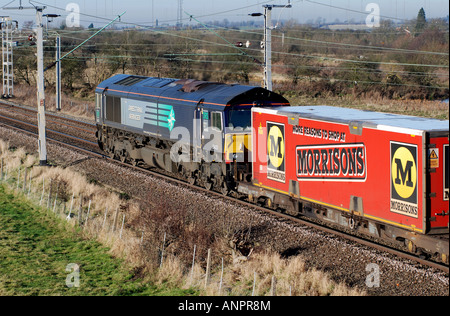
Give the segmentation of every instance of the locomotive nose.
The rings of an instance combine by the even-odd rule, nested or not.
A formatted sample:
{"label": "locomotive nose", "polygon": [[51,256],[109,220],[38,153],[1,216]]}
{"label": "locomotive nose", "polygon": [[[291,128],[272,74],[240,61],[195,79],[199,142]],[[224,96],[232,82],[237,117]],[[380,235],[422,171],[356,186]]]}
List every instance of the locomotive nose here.
{"label": "locomotive nose", "polygon": [[252,141],[251,134],[227,134],[225,138],[226,139],[224,152],[227,161],[248,162],[250,161],[250,156],[252,149]]}

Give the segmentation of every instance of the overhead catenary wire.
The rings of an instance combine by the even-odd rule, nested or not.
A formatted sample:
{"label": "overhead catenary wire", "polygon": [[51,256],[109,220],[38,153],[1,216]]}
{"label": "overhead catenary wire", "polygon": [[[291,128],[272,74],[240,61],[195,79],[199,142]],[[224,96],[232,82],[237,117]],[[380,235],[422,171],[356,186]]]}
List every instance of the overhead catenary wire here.
{"label": "overhead catenary wire", "polygon": [[[425,67],[448,68],[448,65],[430,65],[407,63],[376,62],[368,62],[364,60],[360,61],[351,59],[342,59],[330,57],[316,56],[304,54],[291,53],[285,52],[274,52],[274,54],[280,54],[288,56],[298,57],[313,58],[317,58],[327,60],[341,61],[343,62],[362,63],[366,64],[370,63],[386,65],[409,66]],[[127,25],[132,25],[142,27],[158,34],[173,36],[184,39],[188,41],[192,41],[201,42],[205,44],[226,47],[231,47],[232,43],[228,40],[228,44],[215,43],[190,36],[186,36],[181,32],[177,32],[175,35],[171,32],[166,32],[159,30],[154,30],[148,27],[143,26],[135,23],[128,23],[123,21],[120,23]],[[355,47],[364,48],[353,44],[337,43],[322,41],[324,45],[339,45],[345,47],[353,47],[349,45],[355,45]],[[216,61],[198,61],[194,59],[186,59],[178,59],[179,61],[192,62],[190,63],[199,62],[216,62]],[[416,51],[411,51],[411,53],[418,53],[431,54],[436,52]],[[134,56],[128,56],[116,56],[113,58],[134,58]],[[291,37],[289,39],[301,41],[305,39]],[[367,46],[367,49],[372,49],[376,50],[380,48],[375,47],[371,46]],[[446,88],[444,87],[432,87],[435,88]],[[361,68],[361,72],[366,69]],[[381,48],[387,50],[390,48]],[[136,58],[140,58],[139,56],[135,56]],[[289,67],[294,65],[286,65]],[[253,51],[258,52],[258,49]],[[224,61],[217,61],[219,63]],[[428,85],[423,87],[429,87]],[[84,32],[82,31],[76,31],[79,32]],[[418,86],[416,85],[410,85],[413,86]],[[256,34],[258,32],[253,32]],[[339,79],[334,80],[338,81]]]}
{"label": "overhead catenary wire", "polygon": [[[203,63],[213,63],[234,64],[236,61],[214,60],[205,60],[185,59],[181,60],[180,57],[213,57],[242,56],[241,54],[231,53],[220,53],[216,54],[212,53],[208,54],[187,54],[167,53],[162,57],[129,55],[112,55],[104,54],[100,56],[84,56],[86,55],[73,56],[79,59],[135,59],[160,60],[185,61]],[[383,72],[377,69],[359,68],[352,68],[337,66],[302,65],[286,64],[281,65],[274,65],[275,68],[306,69],[338,71],[343,72],[364,72],[369,73],[380,74]],[[391,74],[395,74],[419,77],[433,76],[439,78],[445,78],[449,77],[449,73],[439,73],[431,74],[427,72],[393,70],[385,71],[385,72]],[[142,52],[142,50],[133,50],[127,49],[126,53],[133,53]],[[102,49],[102,52],[113,51],[113,52],[118,50],[113,48]],[[253,63],[248,63],[241,61],[241,65],[253,65]],[[21,55],[19,51],[17,55],[24,56],[27,54]],[[95,46],[86,46],[90,48]]]}
{"label": "overhead catenary wire", "polygon": [[[434,86],[421,85],[411,84],[402,84],[398,83],[380,82],[375,81],[359,80],[339,79],[331,78],[320,78],[320,80],[328,81],[333,82],[345,82],[357,84],[367,84],[372,85],[372,84],[388,86],[396,86],[411,87],[420,88],[439,89],[448,89],[448,87]],[[305,79],[311,79],[310,77],[304,76],[298,76],[298,78]],[[216,72],[216,70],[211,70],[211,72]],[[199,70],[204,71],[204,69],[196,69]],[[182,60],[185,61],[189,61],[187,60]],[[139,64],[134,64],[137,65]]]}
{"label": "overhead catenary wire", "polygon": [[[449,66],[447,65],[416,64],[406,63],[378,62],[373,62],[375,61],[370,62],[358,60],[346,59],[342,59],[330,57],[324,57],[328,60],[340,61],[344,62],[363,63],[368,63],[389,65],[408,66],[436,67],[449,68]],[[159,31],[147,26],[134,23],[124,22],[126,21],[121,21],[122,24],[131,25],[143,28],[159,34],[163,34],[187,39],[195,41],[204,42],[208,42],[203,40],[195,38],[183,36],[181,35],[168,32]],[[317,58],[322,59],[322,56],[301,55],[290,53],[276,52],[272,52],[275,54],[282,54],[301,57],[310,58]],[[107,18],[99,17],[83,13],[79,13],[83,15],[107,20]],[[64,8],[60,8],[55,6],[48,5],[48,6],[60,10],[65,10]],[[218,43],[215,45],[227,46],[231,44],[229,41],[227,45]],[[33,1],[43,5],[47,5],[47,4],[37,1]],[[344,9],[343,7],[339,9]]]}
{"label": "overhead catenary wire", "polygon": [[[348,82],[362,84],[372,84],[392,86],[417,87],[423,88],[442,89],[448,89],[448,87],[411,84],[392,83],[376,81],[358,80],[353,80],[333,78],[320,78],[320,80],[335,82]],[[71,57],[68,59],[87,59],[85,60],[92,59],[100,60],[104,59],[107,60],[113,58],[122,58],[128,56],[110,56],[96,57],[87,56],[83,57]],[[213,63],[236,64],[232,61],[203,61],[188,59],[178,59],[175,61],[186,62]],[[304,76],[298,76],[299,78],[310,79],[310,77]],[[161,59],[163,58],[154,57],[154,59]],[[254,65],[251,63],[246,63],[249,65]],[[141,57],[142,59],[146,59],[146,57]],[[202,71],[205,69],[196,69]],[[138,63],[134,65],[139,65]]]}
{"label": "overhead catenary wire", "polygon": [[[450,54],[447,52],[438,52],[424,51],[405,49],[397,48],[381,47],[377,46],[363,45],[347,43],[343,43],[335,42],[314,40],[302,38],[298,38],[289,36],[284,36],[285,39],[289,39],[299,41],[309,42],[317,44],[333,45],[340,46],[347,46],[351,49],[357,48],[361,48],[373,50],[402,52],[405,53],[423,54],[440,55],[447,56]],[[222,27],[214,26],[209,26],[219,28],[223,30],[239,32],[241,33],[259,35],[264,35],[261,33],[252,31],[244,30],[238,30],[231,28]],[[283,37],[279,35],[274,34],[271,36],[281,38]]]}

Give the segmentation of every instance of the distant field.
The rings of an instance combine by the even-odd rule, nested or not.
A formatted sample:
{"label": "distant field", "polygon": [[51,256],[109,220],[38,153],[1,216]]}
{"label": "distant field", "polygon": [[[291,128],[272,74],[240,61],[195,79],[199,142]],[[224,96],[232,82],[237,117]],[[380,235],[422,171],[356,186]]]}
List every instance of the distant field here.
{"label": "distant field", "polygon": [[[121,260],[113,258],[105,247],[95,241],[82,239],[75,229],[67,229],[62,221],[48,215],[39,209],[31,205],[25,200],[14,195],[2,185],[0,185],[0,296],[110,296],[153,295],[186,295],[191,292],[164,289],[152,286],[139,279],[135,279],[135,275],[127,269]],[[76,286],[73,269],[69,264],[76,264],[80,267],[79,278],[79,287]],[[66,283],[67,277],[70,284],[75,285],[69,288]]]}

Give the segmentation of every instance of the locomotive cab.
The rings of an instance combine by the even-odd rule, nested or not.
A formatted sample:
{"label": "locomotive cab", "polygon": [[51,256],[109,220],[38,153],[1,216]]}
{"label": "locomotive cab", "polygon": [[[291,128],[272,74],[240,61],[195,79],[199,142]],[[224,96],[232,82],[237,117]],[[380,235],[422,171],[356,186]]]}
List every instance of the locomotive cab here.
{"label": "locomotive cab", "polygon": [[234,107],[233,109],[227,112],[226,122],[225,137],[226,141],[225,142],[224,154],[226,163],[235,161],[240,162],[251,162],[249,155],[251,151],[251,135],[252,131],[251,122],[251,108],[246,107],[244,108]]}

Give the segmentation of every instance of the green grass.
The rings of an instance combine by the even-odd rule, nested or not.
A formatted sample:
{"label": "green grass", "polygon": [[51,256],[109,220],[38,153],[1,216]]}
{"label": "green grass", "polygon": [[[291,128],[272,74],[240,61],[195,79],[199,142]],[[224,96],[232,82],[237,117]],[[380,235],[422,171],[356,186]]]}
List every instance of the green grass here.
{"label": "green grass", "polygon": [[[4,186],[0,184],[0,295],[17,296],[114,296],[149,295],[196,295],[192,290],[168,289],[151,285],[138,278],[126,266],[122,261],[108,254],[108,249],[95,241],[83,239],[78,231],[53,216],[34,206],[24,199],[13,194]],[[66,284],[66,279],[74,270],[65,271],[68,264],[76,264],[80,267],[79,280],[79,287],[73,287],[69,288]]]}

